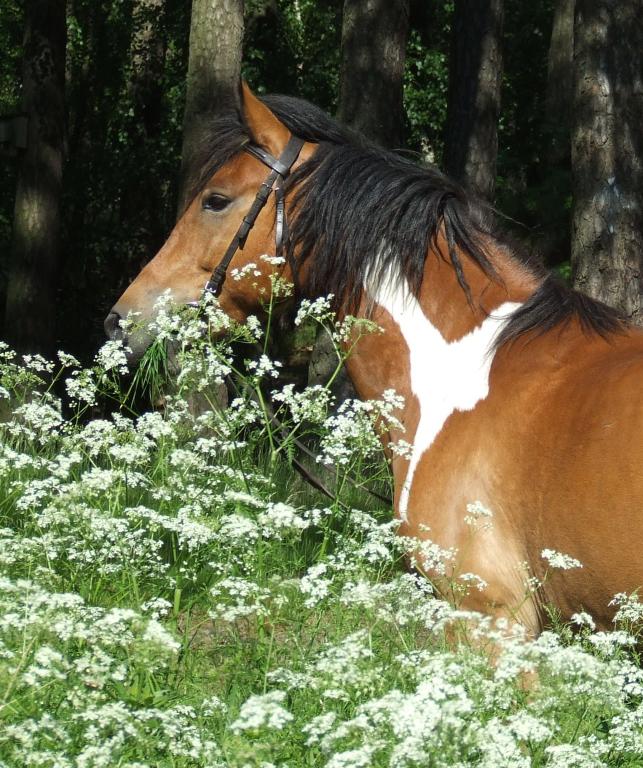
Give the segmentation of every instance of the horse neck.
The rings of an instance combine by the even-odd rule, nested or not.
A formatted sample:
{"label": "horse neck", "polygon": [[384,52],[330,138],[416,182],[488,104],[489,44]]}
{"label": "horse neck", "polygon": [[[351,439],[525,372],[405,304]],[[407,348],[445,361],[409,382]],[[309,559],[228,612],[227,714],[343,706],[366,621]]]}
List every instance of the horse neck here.
{"label": "horse neck", "polygon": [[[427,254],[423,278],[418,295],[414,296],[404,279],[394,274],[373,274],[365,288],[358,315],[367,316],[383,329],[383,333],[366,334],[357,343],[347,365],[357,392],[364,399],[379,398],[386,389],[394,389],[406,399],[403,418],[406,428],[405,440],[413,436],[422,409],[433,408],[432,402],[446,402],[445,408],[466,409],[484,393],[493,356],[490,352],[494,338],[510,314],[538,288],[538,280],[524,268],[500,245],[492,242],[489,247],[490,259],[497,271],[497,277],[490,279],[466,253],[459,253],[466,281],[470,288],[470,300],[460,284],[448,257],[445,242],[437,241],[437,252],[431,251]],[[436,412],[435,423],[439,424],[443,414]]]}

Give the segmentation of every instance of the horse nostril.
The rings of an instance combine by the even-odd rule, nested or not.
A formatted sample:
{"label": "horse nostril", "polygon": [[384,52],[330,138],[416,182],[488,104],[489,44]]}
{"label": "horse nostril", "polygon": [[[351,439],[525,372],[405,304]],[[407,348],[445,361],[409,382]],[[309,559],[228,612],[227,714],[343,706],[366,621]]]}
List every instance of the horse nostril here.
{"label": "horse nostril", "polygon": [[117,312],[111,311],[106,318],[104,322],[104,327],[107,337],[112,340],[116,340],[123,339],[124,335],[123,331],[120,325],[121,317]]}

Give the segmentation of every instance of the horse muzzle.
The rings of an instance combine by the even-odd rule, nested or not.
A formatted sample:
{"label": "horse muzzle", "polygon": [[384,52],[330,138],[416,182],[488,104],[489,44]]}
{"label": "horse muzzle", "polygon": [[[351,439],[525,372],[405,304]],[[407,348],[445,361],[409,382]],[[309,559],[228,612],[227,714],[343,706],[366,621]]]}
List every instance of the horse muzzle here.
{"label": "horse muzzle", "polygon": [[129,366],[134,366],[141,358],[153,340],[153,336],[147,331],[145,327],[138,327],[130,333],[126,332],[123,328],[121,322],[123,317],[114,306],[107,316],[104,322],[104,328],[107,338],[114,341],[121,341],[127,349],[126,353]]}

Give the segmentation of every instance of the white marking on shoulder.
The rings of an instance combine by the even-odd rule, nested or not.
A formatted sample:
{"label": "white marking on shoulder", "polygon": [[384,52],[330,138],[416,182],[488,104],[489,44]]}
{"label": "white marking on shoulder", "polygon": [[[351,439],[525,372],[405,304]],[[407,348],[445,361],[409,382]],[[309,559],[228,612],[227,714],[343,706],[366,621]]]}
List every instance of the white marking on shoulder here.
{"label": "white marking on shoulder", "polygon": [[368,291],[374,300],[388,312],[399,327],[409,349],[411,389],[418,400],[420,415],[406,477],[400,494],[399,515],[406,522],[409,495],[415,472],[422,456],[430,447],[453,411],[471,411],[476,404],[487,397],[489,392],[489,373],[494,358],[493,341],[512,313],[520,307],[521,303],[507,302],[502,304],[478,326],[459,340],[449,343],[428,319],[405,280],[393,277],[390,271],[381,280],[366,280]]}

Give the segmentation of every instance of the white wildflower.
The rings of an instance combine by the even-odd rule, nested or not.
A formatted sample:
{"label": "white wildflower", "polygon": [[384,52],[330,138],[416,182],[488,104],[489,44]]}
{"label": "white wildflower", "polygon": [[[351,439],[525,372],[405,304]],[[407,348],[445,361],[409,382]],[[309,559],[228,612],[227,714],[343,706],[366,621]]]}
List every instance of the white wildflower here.
{"label": "white wildflower", "polygon": [[487,522],[480,525],[480,521],[489,521],[493,518],[493,512],[485,506],[478,500],[466,505],[467,514],[464,518],[465,523],[470,526],[477,529],[480,528],[487,529],[491,527],[490,522]]}
{"label": "white wildflower", "polygon": [[172,608],[172,603],[165,599],[160,597],[156,597],[149,600],[142,604],[141,609],[145,612],[150,614],[154,619],[158,620],[169,615]]}
{"label": "white wildflower", "polygon": [[259,320],[255,315],[249,315],[246,320],[245,326],[248,330],[253,338],[258,341],[263,337],[263,329]]}
{"label": "white wildflower", "polygon": [[306,597],[304,604],[309,608],[316,605],[328,596],[330,586],[333,581],[322,576],[327,572],[328,568],[326,564],[322,562],[310,567],[307,572],[301,579],[299,585],[300,590]]}
{"label": "white wildflower", "polygon": [[371,745],[365,744],[358,748],[335,753],[330,758],[326,764],[325,768],[368,768],[373,764],[372,760],[374,755],[379,749],[379,745]]}
{"label": "white wildflower", "polygon": [[546,561],[550,567],[563,570],[568,570],[576,568],[583,568],[582,563],[576,559],[566,554],[550,549],[543,549],[540,556]]}
{"label": "white wildflower", "polygon": [[268,504],[265,512],[259,515],[258,521],[260,525],[264,527],[264,535],[269,534],[283,532],[290,530],[301,531],[309,527],[310,521],[305,519],[297,513],[297,510],[288,504],[278,502]]}
{"label": "white wildflower", "polygon": [[264,729],[273,730],[281,730],[294,719],[292,714],[282,706],[286,698],[286,693],[282,691],[273,691],[265,694],[250,696],[241,707],[238,717],[231,725],[231,730],[236,733],[247,731],[256,731]]}
{"label": "white wildflower", "polygon": [[63,367],[67,367],[74,368],[72,367],[80,368],[81,366],[80,362],[73,356],[61,350],[57,351],[57,356],[60,362]]}
{"label": "white wildflower", "polygon": [[267,355],[262,354],[258,360],[245,361],[249,370],[252,371],[257,378],[262,378],[268,376],[276,379],[279,375],[279,369],[284,365],[278,361],[272,361]]}
{"label": "white wildflower", "polygon": [[217,714],[221,714],[225,715],[227,713],[228,709],[227,705],[218,697],[213,695],[205,699],[201,702],[201,711],[204,716],[211,717]]}
{"label": "white wildflower", "polygon": [[96,403],[97,391],[97,385],[92,371],[87,369],[83,369],[73,371],[70,376],[65,379],[65,387],[69,398],[73,401],[87,405],[93,405]]}
{"label": "white wildflower", "polygon": [[24,354],[22,357],[24,367],[29,370],[39,373],[53,373],[54,364],[39,354]]}
{"label": "white wildflower", "polygon": [[643,620],[643,604],[636,593],[631,594],[621,593],[617,593],[608,605],[618,607],[613,620],[615,624],[626,623],[635,624]]}
{"label": "white wildflower", "polygon": [[127,353],[131,353],[131,349],[123,344],[121,339],[106,341],[94,358],[103,371],[117,370],[122,374],[126,374],[128,371]]}
{"label": "white wildflower", "polygon": [[282,403],[287,407],[294,422],[299,423],[303,421],[320,422],[326,418],[329,406],[332,400],[332,395],[328,389],[320,385],[309,386],[301,392],[296,392],[293,384],[287,384],[280,390],[271,392],[273,401]]}
{"label": "white wildflower", "polygon": [[230,275],[233,280],[239,282],[245,277],[250,276],[258,277],[262,274],[256,263],[250,262],[239,268],[234,268],[230,271]]}
{"label": "white wildflower", "polygon": [[409,460],[412,458],[413,450],[413,445],[402,439],[400,439],[394,442],[389,442],[388,447],[394,455]]}
{"label": "white wildflower", "polygon": [[312,318],[318,321],[328,320],[334,318],[334,313],[332,309],[332,303],[333,295],[329,294],[328,296],[320,297],[312,301],[306,299],[302,300],[295,318],[294,322],[296,326],[301,325],[307,318]]}
{"label": "white wildflower", "polygon": [[603,768],[605,763],[580,746],[569,744],[562,744],[558,745],[550,745],[545,748],[546,759],[545,768]]}
{"label": "white wildflower", "polygon": [[260,260],[272,266],[280,266],[285,264],[286,260],[284,257],[277,256],[266,254],[260,255]]}
{"label": "white wildflower", "polygon": [[585,627],[594,630],[596,625],[594,620],[591,615],[586,612],[582,611],[571,615],[570,619],[572,623],[579,627]]}

